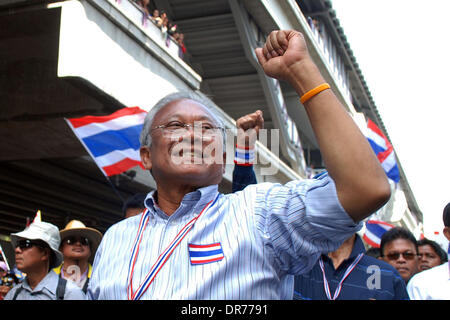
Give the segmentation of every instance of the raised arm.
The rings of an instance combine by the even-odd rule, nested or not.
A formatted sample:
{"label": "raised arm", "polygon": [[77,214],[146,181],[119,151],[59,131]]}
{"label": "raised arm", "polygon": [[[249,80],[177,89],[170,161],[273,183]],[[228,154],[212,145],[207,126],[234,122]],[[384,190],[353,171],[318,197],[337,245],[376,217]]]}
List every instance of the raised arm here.
{"label": "raised arm", "polygon": [[[350,116],[330,89],[325,89],[304,103],[305,108],[319,145],[323,159],[329,174],[335,182],[338,196],[340,203],[354,221],[360,221],[381,207],[390,198],[390,187],[386,176],[368,142]],[[264,48],[256,48],[256,54],[260,64],[267,75],[277,79],[286,81],[291,84],[300,97],[309,91],[325,82],[318,68],[310,57],[305,41],[302,34],[293,30],[281,30],[272,32],[267,39]]]}
{"label": "raised arm", "polygon": [[235,166],[233,171],[232,192],[236,192],[242,190],[248,185],[257,183],[256,176],[253,167],[253,163],[256,155],[255,146],[256,141],[259,130],[263,128],[264,122],[262,111],[258,110],[256,112],[249,114],[243,116],[236,121],[236,126],[238,130],[235,157]]}

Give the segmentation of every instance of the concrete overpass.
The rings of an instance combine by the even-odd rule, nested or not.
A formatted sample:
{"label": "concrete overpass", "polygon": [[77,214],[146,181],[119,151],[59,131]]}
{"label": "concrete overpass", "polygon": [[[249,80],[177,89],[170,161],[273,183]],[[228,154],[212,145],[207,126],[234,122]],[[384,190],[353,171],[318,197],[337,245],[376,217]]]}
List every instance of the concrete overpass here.
{"label": "concrete overpass", "polygon": [[[189,40],[187,44],[193,67],[178,57],[174,42],[168,48],[162,39],[160,30],[151,24],[143,27],[139,8],[132,2],[125,0],[120,2],[100,0],[72,1],[19,1],[10,1],[0,7],[1,68],[0,111],[0,233],[5,235],[24,228],[27,217],[32,218],[38,209],[42,211],[43,219],[62,227],[71,219],[76,218],[103,231],[120,219],[121,201],[64,122],[64,118],[88,115],[104,115],[126,106],[139,106],[147,110],[166,93],[181,90],[201,90],[212,96],[230,129],[234,126],[234,118],[259,108],[265,109],[262,89],[252,63],[234,64],[224,56],[234,53],[245,59],[237,30],[224,29],[218,33],[224,36],[227,32],[232,39],[230,43],[218,38],[211,42],[204,34],[202,43],[196,45],[196,40],[200,35],[188,28],[205,27],[205,19],[212,19],[221,27],[224,20],[233,19],[228,2],[212,1],[211,10],[216,11],[225,6],[229,12],[220,18],[198,6],[197,22],[192,18],[178,18]],[[146,192],[154,188],[154,182],[148,173],[137,169],[113,178],[112,183],[124,199],[137,192]],[[277,166],[279,172],[273,176],[259,176],[260,180],[285,182],[301,175],[260,144],[260,157]],[[225,193],[230,190],[232,164],[227,169],[221,188]],[[231,103],[247,92],[248,97],[233,109]],[[267,128],[272,128],[270,113],[266,112]],[[219,35],[213,30],[218,28],[210,25],[212,38]],[[195,55],[196,49],[202,51],[202,58]],[[232,84],[240,89],[226,88]],[[232,42],[234,47],[223,50]],[[209,53],[201,47],[209,46]],[[258,93],[251,92],[253,86]]]}

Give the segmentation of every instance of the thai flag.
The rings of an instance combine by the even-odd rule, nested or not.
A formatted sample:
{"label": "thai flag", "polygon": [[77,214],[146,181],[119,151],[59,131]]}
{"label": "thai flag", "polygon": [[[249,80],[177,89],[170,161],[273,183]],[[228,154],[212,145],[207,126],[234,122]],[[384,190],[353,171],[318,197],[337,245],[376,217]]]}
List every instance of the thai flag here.
{"label": "thai flag", "polygon": [[363,236],[363,238],[367,243],[373,247],[377,248],[381,247],[380,246],[381,239],[384,233],[394,227],[394,226],[388,223],[381,221],[372,220],[368,220],[365,224],[366,228],[366,230]]}
{"label": "thai flag", "polygon": [[215,244],[202,245],[192,244],[188,244],[189,255],[190,257],[190,261],[192,265],[204,264],[219,261],[224,258],[224,254],[220,243],[213,243]]}
{"label": "thai flag", "polygon": [[128,170],[133,167],[138,165],[142,167],[139,151],[140,147],[139,136],[142,129],[144,120],[147,112],[137,107],[126,107],[106,116],[86,116],[79,118],[65,119],[75,134],[106,177],[116,175]]}
{"label": "thai flag", "polygon": [[379,128],[369,119],[367,123],[366,137],[368,140],[387,176],[392,180],[397,183],[398,183],[400,179],[400,175],[393,148],[391,144]]}

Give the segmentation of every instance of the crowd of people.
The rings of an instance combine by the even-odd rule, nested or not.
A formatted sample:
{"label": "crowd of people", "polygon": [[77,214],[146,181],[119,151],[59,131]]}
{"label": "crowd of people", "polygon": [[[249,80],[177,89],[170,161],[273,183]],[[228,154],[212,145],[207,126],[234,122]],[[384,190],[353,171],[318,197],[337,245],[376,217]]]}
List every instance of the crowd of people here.
{"label": "crowd of people", "polygon": [[[440,252],[433,242],[423,241],[419,244],[409,231],[394,227],[382,236],[378,259],[366,253],[364,243],[357,233],[362,228],[362,221],[383,206],[390,198],[390,187],[385,174],[366,139],[328,85],[310,56],[302,34],[293,30],[277,30],[270,34],[263,48],[257,48],[255,52],[261,67],[267,76],[286,81],[295,89],[307,113],[317,138],[327,170],[311,179],[291,181],[283,185],[275,183],[258,183],[253,168],[255,137],[264,124],[263,114],[259,110],[236,120],[238,130],[232,193],[224,194],[217,189],[226,167],[224,162],[212,160],[224,157],[224,123],[213,107],[213,102],[200,92],[176,92],[163,97],[146,115],[140,137],[140,154],[143,167],[150,172],[156,183],[156,189],[146,195],[140,194],[125,203],[123,209],[124,219],[110,227],[104,235],[78,221],[72,221],[62,230],[47,222],[35,221],[22,231],[11,234],[17,268],[26,274],[25,279],[8,290],[4,300],[45,299],[49,300],[72,299],[113,300],[167,299],[252,300],[309,299],[313,300],[360,299],[404,300],[409,299],[449,299],[449,268],[445,253]],[[450,204],[443,210],[444,234],[450,240]],[[201,159],[199,163],[175,161],[173,150],[184,144],[183,154],[188,160]]]}
{"label": "crowd of people", "polygon": [[[400,227],[394,227],[384,234],[379,248],[372,247],[366,251],[363,241],[357,234],[353,234],[335,251],[322,254],[318,261],[310,271],[295,277],[293,300],[332,300],[336,299],[357,300],[373,299],[382,300],[429,300],[450,299],[448,289],[445,283],[449,277],[448,256],[438,243],[427,239],[416,240],[412,232]],[[10,270],[4,261],[0,261],[0,300],[33,299],[86,299],[88,285],[92,275],[94,257],[103,235],[95,229],[86,227],[83,223],[77,220],[72,220],[58,233],[57,227],[48,223],[36,221],[23,231],[11,236],[16,255],[16,270]],[[233,192],[238,192],[257,181],[252,167],[236,164],[233,174]],[[145,209],[146,194],[136,194],[125,202],[123,208],[123,218],[127,219],[141,214]],[[449,235],[450,202],[444,210],[444,220]],[[69,286],[64,282],[62,291],[52,290],[65,280],[71,280]],[[370,269],[379,270],[379,278],[373,277]],[[24,277],[24,272],[27,280],[23,283]],[[38,259],[45,255],[46,259]]]}
{"label": "crowd of people", "polygon": [[149,20],[156,25],[161,31],[166,44],[166,46],[170,46],[170,40],[171,38],[178,44],[179,48],[179,57],[183,59],[186,49],[184,42],[184,34],[180,32],[178,26],[170,20],[166,12],[162,10],[157,9],[151,10],[149,8],[150,4],[150,0],[136,0],[136,2],[143,12],[143,17],[142,22],[145,26]]}
{"label": "crowd of people", "polygon": [[[448,255],[450,251],[450,242],[448,253],[436,242],[425,238],[417,240],[410,230],[400,227],[393,227],[382,235],[380,243],[375,247],[365,244],[358,234],[353,234],[335,251],[322,254],[318,261],[310,271],[295,277],[294,300],[334,300],[338,298],[348,300],[365,300],[369,299],[384,300],[450,300],[450,271],[448,263]],[[237,165],[233,173],[233,192],[239,191],[251,184],[256,183],[256,177],[252,166],[241,166]],[[443,210],[444,235],[450,240],[450,202]]]}

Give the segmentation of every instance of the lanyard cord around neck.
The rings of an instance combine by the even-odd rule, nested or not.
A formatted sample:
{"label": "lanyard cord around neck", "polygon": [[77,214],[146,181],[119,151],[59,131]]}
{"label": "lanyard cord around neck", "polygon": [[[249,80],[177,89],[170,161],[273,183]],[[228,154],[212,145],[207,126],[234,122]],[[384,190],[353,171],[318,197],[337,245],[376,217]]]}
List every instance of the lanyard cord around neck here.
{"label": "lanyard cord around neck", "polygon": [[333,296],[331,298],[331,294],[328,281],[327,280],[325,272],[324,265],[323,261],[321,257],[319,259],[319,264],[322,272],[324,285],[324,289],[328,300],[336,300],[338,297],[341,291],[343,283],[345,280],[350,274],[354,269],[363,256],[364,254],[365,253],[360,253],[350,265],[346,270],[342,278],[339,283]]}
{"label": "lanyard cord around neck", "polygon": [[137,234],[134,242],[129,266],[129,270],[127,280],[127,296],[128,300],[139,300],[153,282],[159,272],[170,257],[173,252],[193,227],[195,223],[202,214],[204,212],[209,208],[213,206],[219,197],[219,193],[217,193],[214,199],[207,203],[198,215],[188,222],[175,237],[169,245],[160,255],[136,291],[133,291],[133,278],[135,265],[138,257],[140,244],[146,227],[149,221],[150,213],[147,208],[142,215],[139,225]]}

